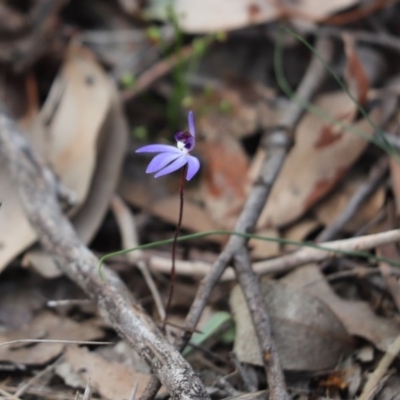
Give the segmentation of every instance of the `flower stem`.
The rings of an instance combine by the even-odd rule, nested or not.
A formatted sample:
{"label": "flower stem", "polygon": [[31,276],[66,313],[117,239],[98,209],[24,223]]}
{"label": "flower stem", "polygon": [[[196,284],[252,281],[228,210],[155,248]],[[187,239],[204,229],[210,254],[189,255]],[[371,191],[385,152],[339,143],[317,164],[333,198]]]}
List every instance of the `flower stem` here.
{"label": "flower stem", "polygon": [[168,298],[166,308],[165,316],[162,327],[164,331],[170,309],[172,301],[174,291],[175,277],[175,267],[176,249],[177,241],[180,231],[182,222],[184,201],[184,189],[185,177],[187,169],[187,164],[182,169],[179,188],[180,203],[179,210],[179,214],[178,221],[173,240],[172,247],[172,263],[170,275],[170,284]]}

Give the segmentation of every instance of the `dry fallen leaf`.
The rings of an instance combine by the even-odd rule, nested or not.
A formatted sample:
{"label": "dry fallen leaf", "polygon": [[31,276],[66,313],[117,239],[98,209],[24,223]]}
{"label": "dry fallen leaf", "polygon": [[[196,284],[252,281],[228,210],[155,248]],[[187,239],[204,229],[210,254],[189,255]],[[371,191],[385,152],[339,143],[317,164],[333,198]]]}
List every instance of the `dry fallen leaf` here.
{"label": "dry fallen leaf", "polygon": [[[352,349],[352,340],[341,323],[325,304],[318,299],[301,290],[295,289],[283,283],[264,279],[261,284],[263,295],[270,315],[272,328],[282,366],[285,370],[312,371],[333,368],[343,356],[347,355]],[[261,355],[259,349],[257,339],[241,289],[237,285],[232,291],[230,302],[236,324],[235,352],[241,361],[258,365],[262,365]]]}
{"label": "dry fallen leaf", "polygon": [[362,62],[357,53],[356,46],[356,42],[354,36],[343,32],[342,38],[343,37],[345,51],[347,59],[345,74],[345,78],[350,92],[360,105],[364,107],[366,103],[369,89],[369,80],[364,68]]}
{"label": "dry fallen leaf", "polygon": [[[292,240],[297,242],[305,240],[309,234],[316,230],[320,225],[318,220],[314,218],[308,217],[304,217],[293,225],[283,230],[282,235],[284,239]],[[298,246],[289,244],[285,244],[283,249],[286,251],[293,251],[299,248]]]}
{"label": "dry fallen leaf", "polygon": [[154,18],[167,18],[168,5],[173,7],[175,14],[179,20],[179,26],[183,31],[191,33],[204,33],[222,30],[226,30],[242,28],[246,26],[268,22],[276,19],[281,16],[281,12],[288,11],[308,15],[310,19],[317,20],[322,19],[327,16],[342,9],[349,7],[358,3],[358,0],[334,0],[330,1],[308,0],[304,0],[300,2],[290,2],[290,5],[284,9],[282,2],[278,2],[261,0],[236,0],[224,1],[202,0],[174,0],[173,2],[165,0],[152,0],[146,14]]}
{"label": "dry fallen leaf", "polygon": [[[175,194],[164,197],[157,195],[153,189],[151,183],[147,185],[124,176],[119,185],[118,192],[129,204],[139,207],[147,212],[168,222],[173,224],[177,223],[179,208],[179,195]],[[218,229],[217,225],[211,220],[204,208],[199,205],[186,196],[183,213],[182,227],[195,232],[208,231]],[[215,241],[221,241],[221,236],[214,236]],[[150,177],[145,176],[147,180]]]}
{"label": "dry fallen leaf", "polygon": [[125,400],[129,398],[135,383],[138,384],[136,396],[140,397],[147,384],[150,379],[150,375],[136,372],[134,369],[114,361],[109,361],[85,348],[80,348],[76,346],[69,346],[66,351],[64,356],[65,362],[57,367],[57,373],[65,380],[68,385],[76,387],[85,388],[87,382],[89,381],[92,389],[97,392],[106,399],[115,400]]}
{"label": "dry fallen leaf", "polygon": [[[71,219],[77,233],[80,238],[84,243],[88,243],[92,240],[100,225],[108,209],[111,198],[116,188],[126,148],[128,131],[122,109],[116,98],[116,93],[114,90],[112,103],[100,132],[97,154],[98,160],[90,186],[90,191],[84,203],[77,212]],[[62,274],[60,269],[56,266],[51,256],[40,248],[36,248],[24,254],[23,265],[31,265],[39,272],[46,277],[53,278]]]}
{"label": "dry fallen leaf", "polygon": [[[297,126],[295,146],[288,156],[278,177],[272,189],[271,194],[259,220],[259,227],[271,226],[276,227],[284,226],[298,218],[326,194],[342,178],[368,145],[368,141],[353,133],[343,131],[311,114],[307,114]],[[330,113],[334,113],[335,118],[347,122],[352,121],[355,114],[355,105],[345,92],[333,92],[318,97],[315,102],[317,106]],[[374,129],[365,119],[355,124],[358,129],[368,135],[373,135]],[[370,112],[370,118],[379,125],[383,110],[379,107]]]}
{"label": "dry fallen leaf", "polygon": [[[45,311],[41,313],[28,325],[15,331],[0,334],[0,343],[17,340],[26,339],[76,340],[77,341],[85,341],[99,339],[104,335],[103,331],[99,329],[94,320],[75,322],[65,316],[61,317],[49,312]],[[62,343],[39,343],[35,344],[29,343],[18,343],[0,347],[0,360],[25,365],[41,365],[49,362],[56,357],[62,352],[66,345]]]}
{"label": "dry fallen leaf", "polygon": [[[80,207],[81,213],[75,217],[82,228],[81,236],[87,241],[92,237],[105,213],[111,195],[116,182],[116,177],[123,157],[126,131],[121,111],[115,101],[115,88],[103,70],[88,51],[71,47],[59,76],[54,82],[51,92],[38,117],[30,138],[33,145],[41,154],[43,158],[54,170],[62,183],[77,196],[77,207],[73,210],[76,214]],[[0,222],[3,228],[0,238],[0,270],[4,269],[10,260],[36,241],[36,235],[26,218],[20,205],[17,193],[3,167],[0,177],[0,188],[3,193],[7,193],[7,197],[3,202],[3,211],[0,215]],[[33,254],[29,260],[33,262],[37,258],[39,265],[46,265],[50,268],[42,272],[51,276],[58,274],[57,270],[50,271],[52,264],[41,254]],[[85,208],[81,208],[89,194],[89,190],[93,190]],[[99,162],[96,170],[96,164],[99,156]]]}
{"label": "dry fallen leaf", "polygon": [[[275,96],[273,89],[265,88],[266,93],[262,95],[256,91],[256,85],[250,82],[241,82],[237,84],[229,82],[230,86],[226,86],[216,88],[210,93],[196,95],[194,107],[202,111],[196,121],[197,131],[203,132],[206,137],[210,139],[218,138],[222,132],[229,132],[229,135],[238,138],[242,138],[254,134],[258,127],[259,123],[259,115],[267,118],[275,115],[271,107],[266,106],[266,102],[272,102]],[[225,106],[227,109],[224,111],[220,108]]]}
{"label": "dry fallen leaf", "polygon": [[202,189],[203,197],[206,209],[212,220],[219,228],[228,229],[232,229],[242,208],[246,197],[245,188],[247,183],[248,165],[248,159],[243,149],[236,139],[226,134],[221,133],[218,138],[210,139],[203,143],[199,143],[197,147],[204,161],[202,173]]}
{"label": "dry fallen leaf", "polygon": [[295,288],[301,288],[322,301],[340,320],[351,335],[364,338],[372,343],[380,350],[386,351],[388,347],[397,336],[400,330],[400,325],[393,319],[384,318],[376,315],[366,302],[357,300],[349,300],[341,298],[333,291],[316,265],[308,265],[298,269],[286,276],[283,281]]}

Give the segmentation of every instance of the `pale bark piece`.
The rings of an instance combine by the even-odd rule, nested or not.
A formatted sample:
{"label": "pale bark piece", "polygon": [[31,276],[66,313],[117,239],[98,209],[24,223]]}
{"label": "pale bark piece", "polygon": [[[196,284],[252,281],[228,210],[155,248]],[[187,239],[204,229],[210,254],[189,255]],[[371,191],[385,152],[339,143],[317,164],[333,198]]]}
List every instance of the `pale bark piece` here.
{"label": "pale bark piece", "polygon": [[385,352],[400,332],[400,324],[393,319],[384,318],[375,314],[366,302],[358,300],[350,300],[344,299],[338,296],[329,285],[316,264],[312,264],[298,269],[285,277],[283,281],[297,289],[301,288],[310,294],[320,299],[340,320],[351,335],[364,338],[372,343],[380,350]]}
{"label": "pale bark piece", "polygon": [[[102,338],[104,333],[96,324],[94,320],[76,322],[64,316],[60,317],[49,312],[41,312],[31,323],[20,329],[6,333],[0,334],[0,343],[17,340],[30,339],[64,340],[89,341]],[[0,360],[25,365],[42,365],[49,362],[62,353],[66,345],[63,343],[17,343],[15,344],[0,347]]]}
{"label": "pale bark piece", "polygon": [[[165,19],[167,15],[168,6],[173,7],[174,12],[178,19],[181,29],[186,32],[193,33],[204,33],[216,31],[242,28],[248,26],[272,21],[280,17],[281,13],[272,1],[258,0],[235,0],[225,1],[203,0],[151,0],[149,8],[147,12],[150,17],[157,18],[161,18]],[[283,6],[287,5],[289,9],[298,12],[308,14],[311,19],[319,20],[325,17],[344,8],[357,4],[359,0],[336,0],[332,1],[306,0],[299,1],[301,2],[277,3]]]}
{"label": "pale bark piece", "polygon": [[[369,141],[352,132],[346,132],[312,114],[307,114],[300,122],[296,131],[295,146],[287,158],[259,220],[259,227],[273,226],[278,227],[286,225],[303,215],[312,206],[334,187],[363,152]],[[352,100],[343,92],[333,92],[322,95],[316,99],[316,105],[337,119],[348,123],[353,120],[356,109]],[[372,136],[374,129],[369,122],[364,119],[353,125],[368,136]],[[377,107],[370,113],[370,117],[378,126],[384,112],[382,108]]]}
{"label": "pale bark piece", "polygon": [[[113,92],[113,86],[102,67],[98,64],[90,52],[82,49],[71,47],[61,71],[54,84],[39,116],[33,133],[30,139],[37,149],[41,150],[43,156],[66,187],[74,191],[78,199],[80,205],[87,196],[96,163],[97,146],[101,130],[112,102]],[[60,94],[59,86],[63,85],[63,89]]]}
{"label": "pale bark piece", "polygon": [[[122,129],[116,130],[116,125],[110,126],[110,119],[115,121],[115,114],[119,112],[122,117],[122,111],[116,111],[115,100],[115,88],[103,70],[88,51],[71,47],[64,64],[37,119],[30,135],[30,142],[41,154],[45,162],[55,171],[61,183],[76,195],[77,205],[71,213],[76,214],[86,200],[90,190],[97,188],[92,194],[95,198],[95,206],[92,198],[85,210],[86,216],[81,224],[83,238],[89,241],[104,215],[111,194],[105,192],[112,192],[122,158],[126,132]],[[3,201],[3,211],[0,215],[0,223],[3,228],[0,238],[0,271],[18,254],[36,241],[37,237],[30,225],[19,203],[17,191],[6,174],[0,174],[0,191],[7,194]],[[101,180],[96,183],[93,177],[100,170],[104,171]],[[92,218],[92,223],[88,224],[88,213],[97,215]],[[96,169],[97,158],[100,154],[103,158],[98,165]],[[48,267],[49,276],[55,276]],[[110,153],[104,153],[104,149],[108,149]],[[101,161],[105,161],[105,166]]]}
{"label": "pale bark piece", "polygon": [[57,373],[65,380],[68,385],[81,388],[85,388],[88,381],[93,391],[99,393],[103,398],[113,400],[124,400],[129,399],[135,383],[137,382],[137,387],[136,398],[140,397],[150,378],[150,375],[139,373],[129,366],[113,361],[109,361],[99,355],[89,351],[87,348],[80,348],[76,346],[69,346],[64,355],[65,363],[57,367]]}
{"label": "pale bark piece", "polygon": [[[353,346],[352,340],[339,320],[324,303],[304,291],[295,289],[289,285],[276,281],[264,279],[261,285],[271,320],[273,332],[282,366],[285,370],[308,371],[313,371],[331,368],[335,367],[339,360],[350,352]],[[241,290],[237,285],[232,292],[230,302],[236,323],[235,353],[241,361],[258,365],[263,365],[254,328]]]}

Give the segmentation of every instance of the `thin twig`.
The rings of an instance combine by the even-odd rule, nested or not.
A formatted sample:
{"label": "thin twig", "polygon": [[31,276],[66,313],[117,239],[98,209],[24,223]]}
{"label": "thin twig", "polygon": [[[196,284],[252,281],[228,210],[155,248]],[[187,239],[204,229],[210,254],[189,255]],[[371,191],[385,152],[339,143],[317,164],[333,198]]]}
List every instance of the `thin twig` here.
{"label": "thin twig", "polygon": [[[271,131],[264,134],[262,144],[267,151],[260,170],[259,178],[253,185],[243,209],[235,225],[235,232],[249,232],[253,231],[262,210],[267,200],[274,182],[280,171],[287,153],[292,146],[292,131],[304,112],[301,106],[293,100],[288,106],[277,127]],[[247,240],[236,236],[232,236],[214,264],[210,273],[202,280],[185,321],[187,327],[192,330],[196,325],[206,305],[212,291],[237,251],[246,245]],[[326,70],[316,57],[314,56],[297,92],[297,96],[309,100],[314,94],[326,76]],[[325,59],[330,59],[333,52],[332,42],[322,38],[316,44],[317,52]],[[155,396],[160,386],[156,379],[151,379],[140,400],[148,400]],[[191,336],[190,332],[186,332],[176,340],[175,344],[180,351],[186,346]],[[269,381],[269,387],[275,387],[276,382]],[[284,386],[280,393],[286,393]],[[276,400],[272,396],[270,400]]]}
{"label": "thin twig", "polygon": [[88,381],[86,385],[86,387],[84,392],[83,399],[81,400],[90,400],[91,398],[91,396],[92,392],[90,386],[90,381]]}
{"label": "thin twig", "polygon": [[68,340],[46,339],[17,339],[19,340],[14,340],[0,343],[0,347],[21,343],[36,343],[67,344],[88,345],[109,345],[114,343],[112,342],[90,341],[82,341]]}
{"label": "thin twig", "polygon": [[1,388],[0,389],[0,394],[2,394],[6,399],[17,400],[21,400],[21,398],[14,395]]}
{"label": "thin twig", "polygon": [[281,366],[276,347],[272,334],[271,324],[270,320],[261,291],[254,289],[260,286],[258,279],[251,267],[251,261],[247,249],[242,246],[241,250],[237,251],[234,258],[234,264],[239,283],[243,291],[252,320],[254,326],[257,327],[256,332],[260,348],[262,361],[267,374],[268,382],[273,382],[273,385],[269,384],[270,394],[270,399],[281,399],[288,398],[284,377]]}
{"label": "thin twig", "polygon": [[202,400],[210,398],[204,386],[189,364],[164,337],[153,321],[137,303],[128,289],[116,273],[107,268],[103,269],[104,282],[98,274],[98,260],[80,240],[71,224],[62,213],[56,198],[54,187],[44,174],[38,157],[17,124],[6,112],[3,105],[0,105],[0,155],[6,166],[15,185],[19,191],[21,203],[30,222],[45,248],[51,253],[61,269],[93,299],[97,302],[103,317],[107,319],[114,328],[142,357],[146,361],[174,399],[195,399]]}
{"label": "thin twig", "polygon": [[[132,248],[138,246],[137,230],[134,218],[131,212],[120,196],[114,195],[112,199],[111,206],[119,227],[122,240],[122,245],[124,249]],[[138,251],[139,252],[131,252],[127,253],[128,260],[133,264],[136,264],[142,274],[155,302],[160,319],[164,320],[166,315],[163,303],[159,292],[151,274],[145,261],[141,258],[142,252]]]}
{"label": "thin twig", "polygon": [[134,400],[136,399],[136,395],[138,386],[138,380],[136,380],[133,387],[129,397],[129,400]]}
{"label": "thin twig", "polygon": [[368,400],[372,399],[379,384],[382,379],[390,366],[400,352],[400,334],[390,346],[384,356],[383,356],[375,370],[370,375],[358,400]]}
{"label": "thin twig", "polygon": [[139,77],[134,87],[121,92],[121,97],[123,101],[131,100],[140,94],[145,90],[149,88],[152,84],[165,75],[169,72],[178,64],[190,58],[194,50],[192,45],[188,45],[180,50],[179,54],[175,54],[167,59],[163,59],[147,70]]}
{"label": "thin twig", "polygon": [[49,373],[54,370],[55,366],[60,362],[61,358],[58,358],[57,360],[48,366],[38,373],[22,386],[15,392],[14,396],[19,397],[20,397],[27,391],[29,387],[38,382],[41,378]]}
{"label": "thin twig", "polygon": [[315,30],[315,34],[318,35],[322,34],[337,38],[342,40],[343,34],[347,34],[352,36],[358,41],[370,44],[376,44],[382,46],[391,48],[395,50],[400,51],[400,40],[395,36],[380,32],[379,33],[369,32],[369,31],[342,29],[336,27],[330,26],[320,26]]}
{"label": "thin twig", "polygon": [[[263,261],[253,263],[253,268],[259,275],[272,274],[279,274],[288,272],[297,267],[313,262],[318,262],[330,258],[340,257],[340,254],[331,252],[325,250],[308,247],[303,247],[293,253],[274,259]],[[391,230],[389,231],[347,239],[321,243],[320,246],[329,249],[333,249],[343,251],[355,251],[368,250],[384,244],[396,242],[400,240],[400,230]]]}
{"label": "thin twig", "polygon": [[367,180],[358,188],[334,222],[325,228],[318,236],[316,240],[319,243],[329,241],[335,239],[343,228],[353,217],[359,209],[360,206],[377,190],[388,171],[388,161],[386,157],[383,157],[372,167]]}
{"label": "thin twig", "polygon": [[46,305],[51,308],[64,307],[78,306],[87,305],[93,302],[89,299],[65,299],[63,300],[51,300],[47,301]]}

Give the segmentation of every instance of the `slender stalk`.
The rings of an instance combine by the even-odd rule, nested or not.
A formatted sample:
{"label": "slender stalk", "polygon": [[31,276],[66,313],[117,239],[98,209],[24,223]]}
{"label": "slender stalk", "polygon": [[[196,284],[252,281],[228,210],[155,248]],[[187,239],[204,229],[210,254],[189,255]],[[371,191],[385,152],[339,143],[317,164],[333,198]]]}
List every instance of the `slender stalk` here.
{"label": "slender stalk", "polygon": [[184,197],[184,186],[186,173],[187,169],[187,164],[182,169],[179,188],[180,201],[178,221],[173,240],[172,247],[172,263],[170,275],[170,284],[168,298],[166,307],[165,312],[165,317],[163,323],[163,329],[164,331],[170,309],[172,301],[174,291],[175,277],[176,276],[175,271],[176,247],[181,227],[183,215]]}

